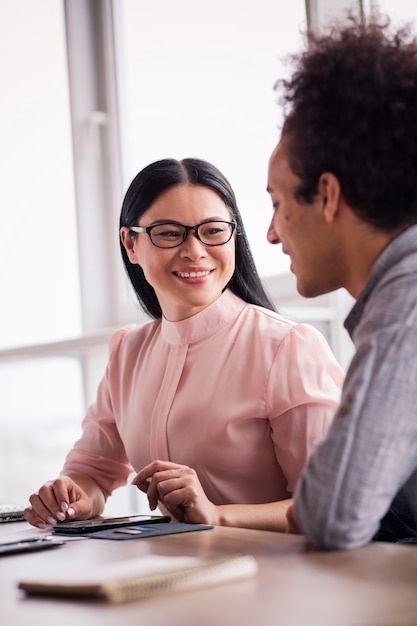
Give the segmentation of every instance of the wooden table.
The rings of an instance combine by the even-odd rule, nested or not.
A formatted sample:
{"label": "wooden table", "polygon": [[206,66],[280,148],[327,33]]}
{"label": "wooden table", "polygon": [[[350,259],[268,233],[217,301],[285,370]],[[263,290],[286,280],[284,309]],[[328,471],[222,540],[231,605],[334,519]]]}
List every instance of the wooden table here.
{"label": "wooden table", "polygon": [[[320,552],[311,550],[303,537],[268,532],[218,527],[212,530],[128,541],[108,541],[93,539],[70,541],[64,546],[51,550],[0,557],[0,626],[111,626],[364,626],[417,626],[417,546],[405,546],[377,543],[349,552]],[[167,555],[220,555],[230,553],[248,553],[254,555],[259,565],[259,574],[255,578],[199,590],[118,605],[102,604],[98,602],[25,596],[16,586],[22,578],[33,578],[37,573],[70,572],[106,563],[128,559],[151,553]],[[22,523],[0,524],[0,540],[34,534],[36,530]]]}

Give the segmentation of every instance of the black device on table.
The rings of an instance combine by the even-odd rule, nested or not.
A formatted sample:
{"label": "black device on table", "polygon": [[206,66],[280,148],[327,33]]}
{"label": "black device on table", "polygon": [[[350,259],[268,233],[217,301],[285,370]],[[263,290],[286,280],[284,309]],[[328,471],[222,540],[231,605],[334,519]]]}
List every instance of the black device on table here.
{"label": "black device on table", "polygon": [[102,530],[137,525],[142,525],[160,523],[168,523],[172,520],[169,516],[159,515],[132,515],[120,517],[102,517],[83,520],[66,521],[55,524],[52,528],[54,534],[86,534]]}

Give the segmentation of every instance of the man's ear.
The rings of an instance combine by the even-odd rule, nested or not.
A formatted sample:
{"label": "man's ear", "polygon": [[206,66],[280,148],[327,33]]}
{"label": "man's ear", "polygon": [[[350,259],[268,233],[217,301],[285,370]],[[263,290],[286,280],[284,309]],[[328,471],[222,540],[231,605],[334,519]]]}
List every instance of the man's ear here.
{"label": "man's ear", "polygon": [[120,238],[129,259],[132,264],[138,264],[138,262],[135,251],[134,246],[135,248],[136,237],[132,235],[130,229],[124,226],[120,230]]}
{"label": "man's ear", "polygon": [[341,197],[341,189],[339,180],[332,172],[326,172],[320,175],[318,186],[318,192],[322,200],[322,211],[325,222],[330,223],[334,221],[339,209]]}

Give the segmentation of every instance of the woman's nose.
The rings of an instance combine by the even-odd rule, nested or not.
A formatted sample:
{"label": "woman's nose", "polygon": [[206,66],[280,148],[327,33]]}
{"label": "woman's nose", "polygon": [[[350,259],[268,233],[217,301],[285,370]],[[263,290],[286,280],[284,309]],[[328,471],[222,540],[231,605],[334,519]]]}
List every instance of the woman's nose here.
{"label": "woman's nose", "polygon": [[198,238],[195,232],[189,231],[185,240],[180,247],[180,252],[182,257],[183,256],[191,259],[200,258],[207,255],[207,248]]}

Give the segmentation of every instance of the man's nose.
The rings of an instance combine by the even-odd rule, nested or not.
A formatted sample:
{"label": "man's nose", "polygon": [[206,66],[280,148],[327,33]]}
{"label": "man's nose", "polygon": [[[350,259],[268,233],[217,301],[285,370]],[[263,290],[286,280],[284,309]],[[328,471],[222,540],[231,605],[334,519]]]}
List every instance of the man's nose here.
{"label": "man's nose", "polygon": [[278,235],[275,230],[274,226],[273,225],[273,221],[271,221],[270,225],[267,232],[267,239],[269,243],[273,244],[277,244],[281,243],[281,241]]}

